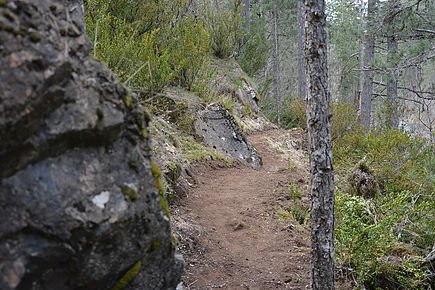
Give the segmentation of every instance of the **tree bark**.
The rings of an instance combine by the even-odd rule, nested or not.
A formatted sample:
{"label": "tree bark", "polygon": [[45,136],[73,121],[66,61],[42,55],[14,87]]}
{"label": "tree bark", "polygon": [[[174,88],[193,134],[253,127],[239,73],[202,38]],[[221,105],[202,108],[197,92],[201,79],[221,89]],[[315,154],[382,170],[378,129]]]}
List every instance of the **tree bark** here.
{"label": "tree bark", "polygon": [[395,65],[395,61],[398,45],[397,41],[394,34],[388,35],[387,43],[387,47],[389,63],[390,64],[387,85],[387,114],[386,119],[387,117],[387,127],[397,129],[399,126],[398,110],[397,105],[398,87],[397,74]]}
{"label": "tree bark", "polygon": [[397,59],[396,61],[398,46],[398,42],[396,38],[394,26],[394,17],[393,10],[400,6],[400,2],[397,0],[389,0],[388,5],[389,9],[389,13],[393,15],[389,19],[388,23],[387,38],[387,60],[389,68],[387,84],[386,126],[390,128],[398,129],[399,125],[398,111],[397,104],[398,89],[397,72]]}
{"label": "tree bark", "polygon": [[250,17],[250,0],[243,0],[244,6],[243,13],[243,17],[248,20]]}
{"label": "tree bark", "polygon": [[274,70],[274,82],[275,104],[276,108],[277,120],[278,127],[282,126],[281,125],[281,92],[280,59],[280,47],[278,27],[278,20],[279,18],[277,6],[278,5],[274,4],[273,17],[273,21],[272,28],[274,36],[274,62],[273,66]]}
{"label": "tree bark", "polygon": [[376,16],[376,12],[377,0],[369,0],[366,17],[361,14],[361,25],[363,36],[361,43],[360,66],[360,81],[359,108],[358,113],[361,124],[370,131],[373,87],[373,73],[372,64],[374,57],[374,51],[375,41],[374,28]]}
{"label": "tree bark", "polygon": [[328,86],[326,30],[325,0],[305,0],[306,23],[305,28],[305,58],[308,92],[307,121],[310,149],[311,193],[311,232],[312,256],[311,285],[314,290],[320,289],[325,290],[334,289],[334,203],[333,180],[332,150],[330,130],[330,112],[329,108],[330,98]]}
{"label": "tree bark", "polygon": [[263,0],[258,0],[259,11],[259,15],[257,16],[262,17],[264,15],[263,6]]}
{"label": "tree bark", "polygon": [[299,97],[306,101],[306,83],[305,66],[304,51],[305,33],[304,29],[305,21],[305,17],[304,0],[297,0],[297,15],[298,37],[298,81]]}

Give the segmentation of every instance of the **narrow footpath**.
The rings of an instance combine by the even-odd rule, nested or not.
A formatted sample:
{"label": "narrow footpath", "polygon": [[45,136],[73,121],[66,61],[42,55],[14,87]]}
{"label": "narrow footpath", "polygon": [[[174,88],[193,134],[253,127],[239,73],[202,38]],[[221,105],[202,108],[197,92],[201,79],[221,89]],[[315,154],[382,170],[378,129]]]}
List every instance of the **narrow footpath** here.
{"label": "narrow footpath", "polygon": [[219,166],[198,166],[193,170],[196,181],[188,196],[184,198],[174,213],[175,224],[183,241],[181,248],[186,260],[185,274],[183,281],[184,289],[308,289],[310,264],[309,251],[309,235],[306,225],[301,225],[290,215],[281,214],[295,202],[291,195],[291,190],[297,188],[302,194],[300,201],[308,208],[308,187],[307,156],[304,150],[303,133],[299,131],[272,130],[251,135],[249,138],[263,159],[263,166],[260,171],[241,166],[230,168]]}

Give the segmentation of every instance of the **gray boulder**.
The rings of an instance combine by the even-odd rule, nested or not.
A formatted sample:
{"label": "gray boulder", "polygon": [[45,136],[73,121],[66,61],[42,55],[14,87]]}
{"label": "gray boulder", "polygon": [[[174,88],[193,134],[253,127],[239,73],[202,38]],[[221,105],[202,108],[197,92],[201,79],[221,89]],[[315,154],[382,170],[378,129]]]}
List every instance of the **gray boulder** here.
{"label": "gray boulder", "polygon": [[216,104],[212,104],[198,114],[198,116],[195,122],[195,128],[197,135],[201,136],[204,144],[222,154],[230,156],[251,167],[258,170],[262,165],[262,159],[256,150],[241,131],[234,118],[227,110],[220,105]]}
{"label": "gray boulder", "polygon": [[182,259],[176,254],[172,243],[168,217],[161,205],[163,201],[155,187],[156,181],[151,169],[147,116],[142,109],[105,67],[89,58],[89,44],[84,32],[83,13],[72,1],[67,1],[68,9],[64,5],[64,1],[46,0],[0,0],[0,135],[2,139],[0,145],[0,289],[171,289],[175,289],[182,271]]}

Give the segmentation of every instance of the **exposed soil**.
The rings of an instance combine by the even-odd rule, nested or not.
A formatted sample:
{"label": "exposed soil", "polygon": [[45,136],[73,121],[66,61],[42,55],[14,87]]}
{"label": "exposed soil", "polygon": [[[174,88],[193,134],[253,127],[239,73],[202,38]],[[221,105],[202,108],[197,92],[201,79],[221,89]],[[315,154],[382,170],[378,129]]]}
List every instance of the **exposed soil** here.
{"label": "exposed soil", "polygon": [[257,171],[243,166],[229,168],[222,166],[201,165],[192,169],[196,180],[187,197],[180,201],[173,213],[174,224],[186,262],[185,272],[183,282],[184,289],[309,289],[310,265],[309,234],[306,225],[299,224],[291,215],[285,217],[277,211],[291,208],[295,200],[289,193],[289,186],[300,190],[302,197],[298,202],[308,209],[307,194],[308,188],[307,155],[304,150],[303,133],[298,130],[288,131],[272,130],[251,135],[249,138],[263,159],[263,167]]}

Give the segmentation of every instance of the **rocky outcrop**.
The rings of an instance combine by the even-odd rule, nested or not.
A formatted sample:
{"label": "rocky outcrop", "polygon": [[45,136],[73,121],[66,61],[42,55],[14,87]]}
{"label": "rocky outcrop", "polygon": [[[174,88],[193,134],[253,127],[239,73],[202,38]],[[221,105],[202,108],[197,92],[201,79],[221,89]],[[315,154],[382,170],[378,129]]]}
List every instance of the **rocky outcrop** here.
{"label": "rocky outcrop", "polygon": [[239,128],[234,118],[221,105],[212,104],[204,110],[200,112],[198,117],[195,123],[196,133],[202,137],[204,144],[222,154],[230,156],[253,168],[257,169],[262,166],[262,160],[254,147],[249,142]]}
{"label": "rocky outcrop", "polygon": [[74,1],[67,1],[68,9],[64,5],[65,1],[45,0],[0,0],[0,137],[0,233],[0,289],[174,289],[180,277],[182,262],[175,252],[172,244],[168,217],[162,207],[163,200],[155,187],[156,181],[151,169],[147,116],[142,109],[105,67],[87,57],[89,44],[85,35],[82,12]]}
{"label": "rocky outcrop", "polygon": [[244,118],[245,113],[248,112],[255,114],[260,114],[258,105],[259,99],[259,94],[254,83],[235,60],[229,59],[225,59],[212,58],[210,65],[210,68],[215,74],[209,84],[210,89],[218,95],[223,95],[230,96],[235,99],[237,114]]}

